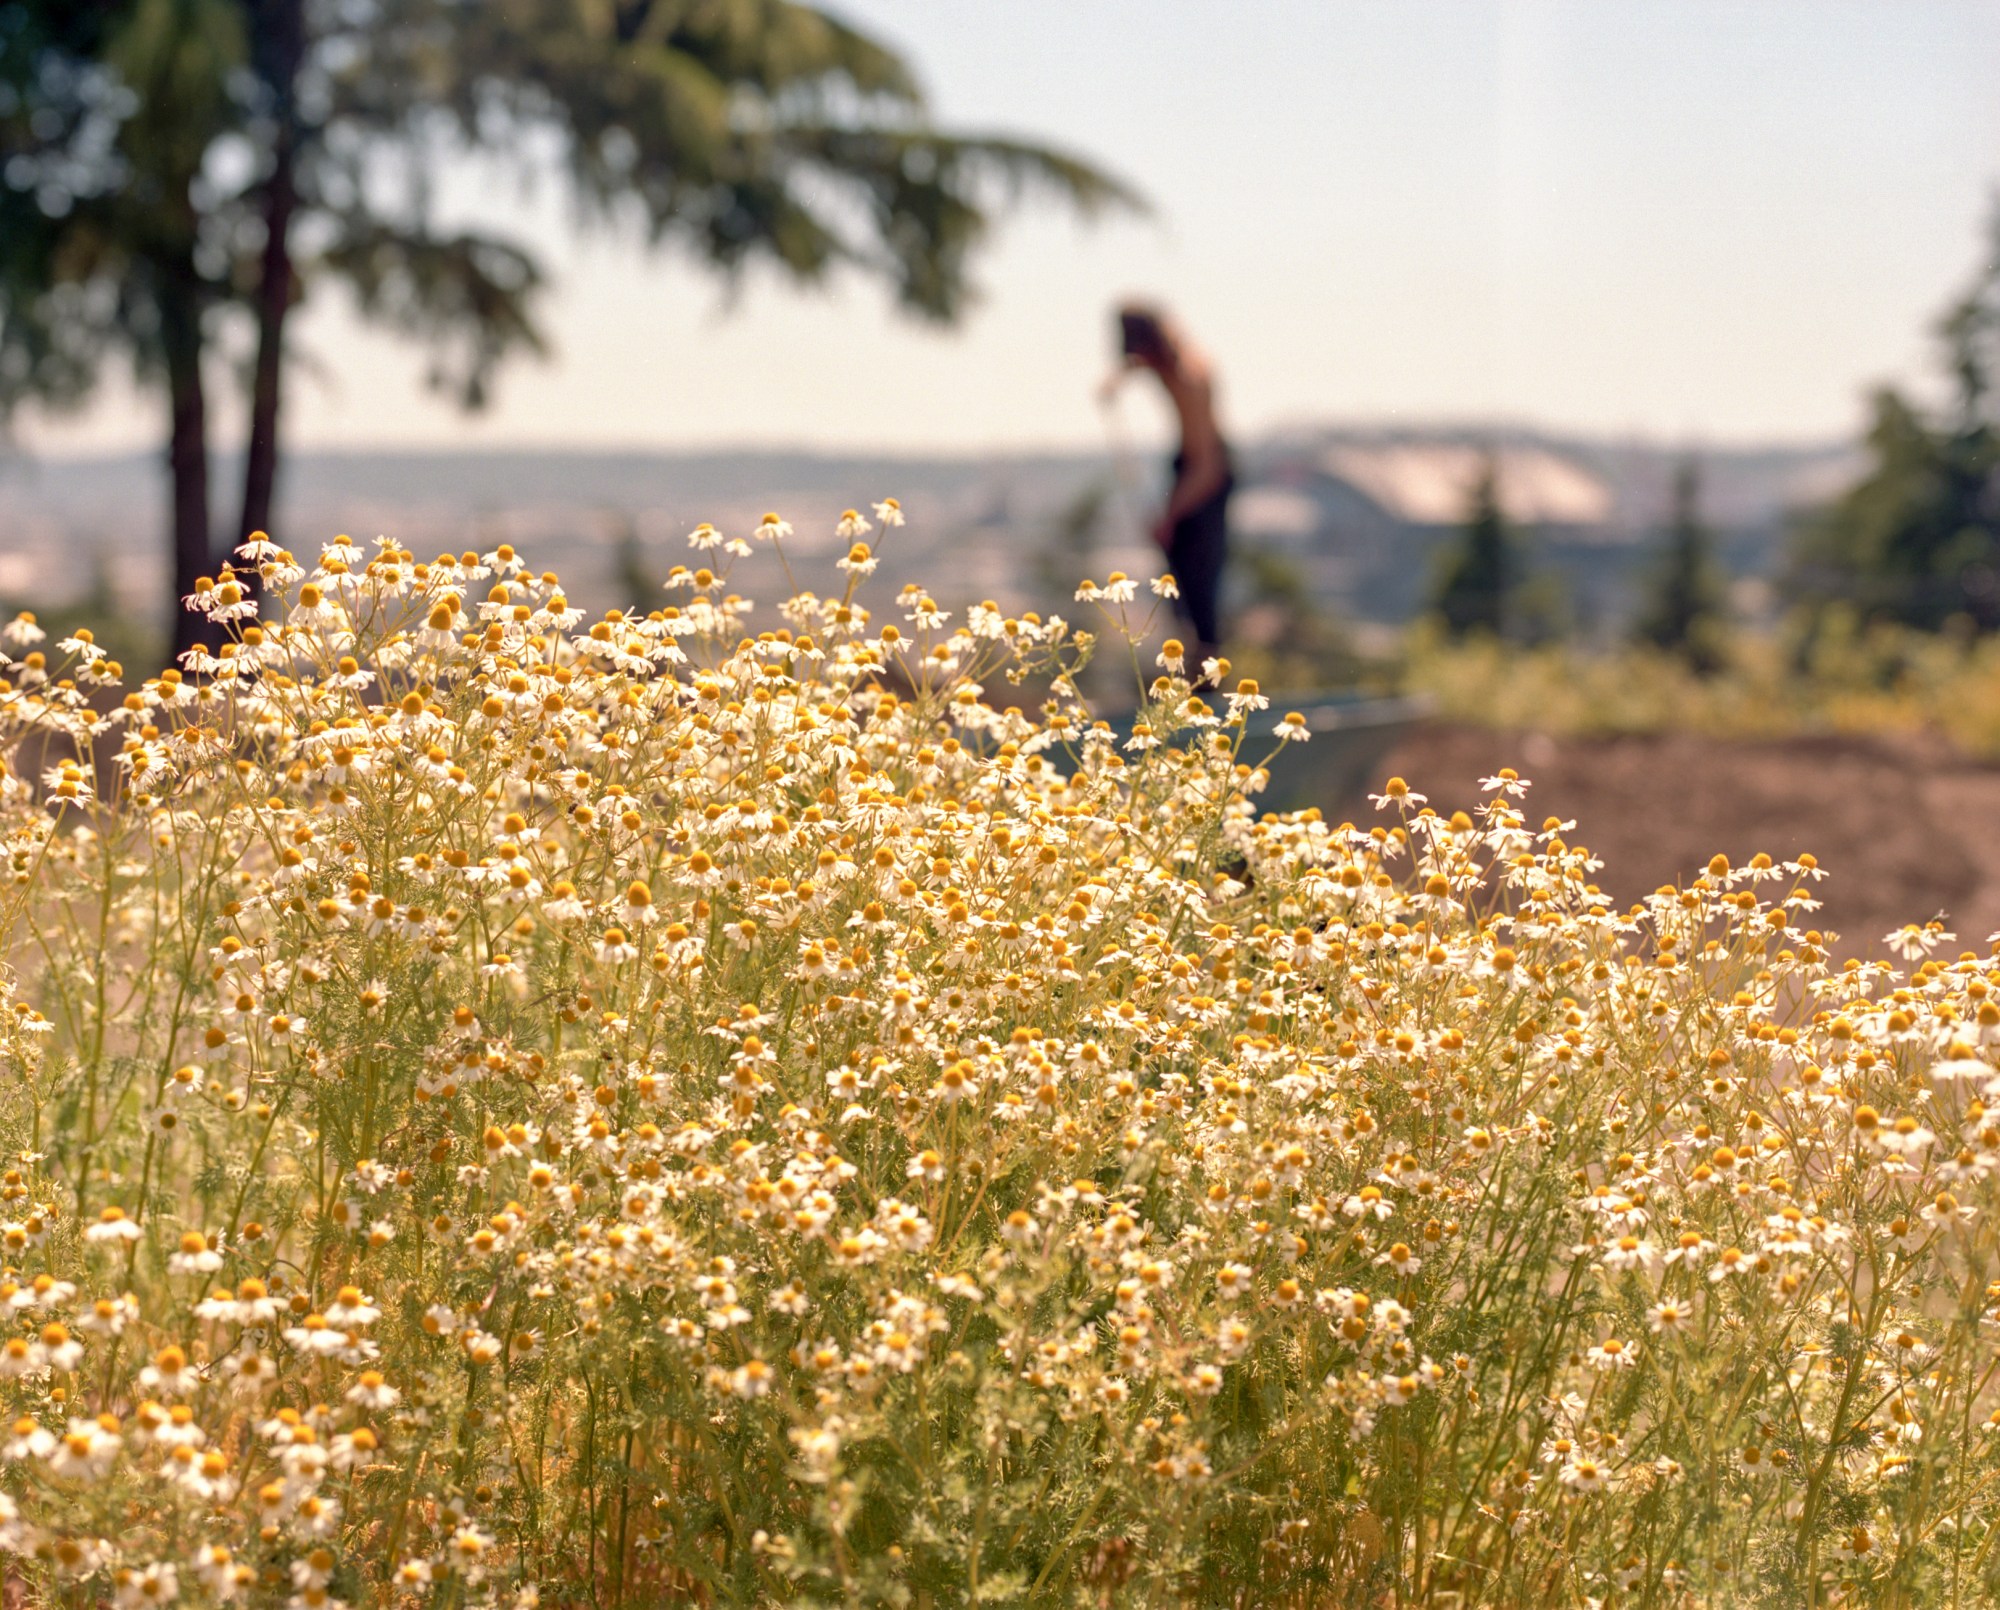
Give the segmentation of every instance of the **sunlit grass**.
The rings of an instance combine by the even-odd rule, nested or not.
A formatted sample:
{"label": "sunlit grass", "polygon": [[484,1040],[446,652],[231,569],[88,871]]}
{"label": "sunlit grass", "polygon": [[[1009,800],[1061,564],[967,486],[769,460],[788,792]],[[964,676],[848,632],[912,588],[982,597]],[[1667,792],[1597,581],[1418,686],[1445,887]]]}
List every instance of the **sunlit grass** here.
{"label": "sunlit grass", "polygon": [[1563,643],[1533,648],[1482,640],[1454,643],[1422,627],[1408,633],[1396,669],[1408,687],[1436,696],[1443,717],[1479,725],[1589,736],[1680,730],[1728,738],[1778,737],[1810,733],[1934,733],[1972,755],[2000,759],[2000,640],[1971,640],[1886,628],[1863,631],[1835,626],[1805,648],[1786,638],[1740,633],[1729,640],[1726,664],[1712,675],[1700,675],[1678,656],[1639,646],[1605,652]]}

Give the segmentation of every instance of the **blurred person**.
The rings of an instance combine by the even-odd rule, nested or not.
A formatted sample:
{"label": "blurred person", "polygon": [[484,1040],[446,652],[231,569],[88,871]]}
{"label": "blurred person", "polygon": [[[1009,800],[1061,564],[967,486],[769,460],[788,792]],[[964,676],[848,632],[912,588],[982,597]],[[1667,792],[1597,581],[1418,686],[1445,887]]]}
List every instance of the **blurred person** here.
{"label": "blurred person", "polygon": [[1219,599],[1228,546],[1227,504],[1234,487],[1233,462],[1216,417],[1214,369],[1209,359],[1160,308],[1133,301],[1117,309],[1122,364],[1106,383],[1102,393],[1108,401],[1131,371],[1146,370],[1160,382],[1174,408],[1180,428],[1180,446],[1173,459],[1174,481],[1165,505],[1150,533],[1166,555],[1179,590],[1178,611],[1199,644],[1198,662],[1218,655],[1220,650]]}

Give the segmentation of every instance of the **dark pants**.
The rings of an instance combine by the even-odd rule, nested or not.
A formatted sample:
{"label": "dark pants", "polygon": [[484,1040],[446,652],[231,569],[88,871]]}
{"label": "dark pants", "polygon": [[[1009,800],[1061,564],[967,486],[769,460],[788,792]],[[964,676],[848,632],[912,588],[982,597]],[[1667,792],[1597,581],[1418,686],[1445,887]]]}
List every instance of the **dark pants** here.
{"label": "dark pants", "polygon": [[1220,648],[1219,606],[1222,578],[1227,556],[1227,504],[1234,485],[1231,477],[1210,498],[1184,516],[1172,528],[1167,556],[1179,590],[1178,611],[1197,639],[1202,657],[1213,656]]}

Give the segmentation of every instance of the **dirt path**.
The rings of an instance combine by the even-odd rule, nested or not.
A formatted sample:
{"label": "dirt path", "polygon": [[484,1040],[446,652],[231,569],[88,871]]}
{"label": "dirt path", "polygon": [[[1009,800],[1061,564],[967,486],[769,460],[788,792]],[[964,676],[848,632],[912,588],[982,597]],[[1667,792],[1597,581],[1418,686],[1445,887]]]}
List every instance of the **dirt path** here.
{"label": "dirt path", "polygon": [[1382,775],[1401,775],[1440,808],[1457,808],[1477,799],[1478,778],[1509,764],[1535,783],[1527,803],[1535,820],[1551,815],[1578,821],[1574,841],[1587,844],[1606,862],[1598,882],[1624,902],[1693,874],[1718,850],[1739,862],[1761,849],[1781,859],[1809,850],[1832,875],[1819,886],[1824,908],[1811,920],[1842,935],[1851,954],[1875,951],[1882,936],[1905,922],[1945,914],[1961,948],[1985,954],[2000,923],[2000,768],[1968,762],[1940,743],[1922,739],[1806,738],[1760,743],[1728,743],[1688,734],[1585,740],[1439,726],[1415,731],[1388,756]]}

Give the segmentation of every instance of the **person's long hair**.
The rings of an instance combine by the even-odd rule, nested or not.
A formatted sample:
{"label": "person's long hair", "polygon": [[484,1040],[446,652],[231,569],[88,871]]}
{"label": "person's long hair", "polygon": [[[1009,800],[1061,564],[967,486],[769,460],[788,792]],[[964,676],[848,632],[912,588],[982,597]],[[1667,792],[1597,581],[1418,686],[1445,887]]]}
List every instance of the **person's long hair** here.
{"label": "person's long hair", "polygon": [[1141,302],[1126,302],[1119,307],[1117,313],[1121,351],[1127,356],[1157,367],[1169,367],[1175,361],[1176,349],[1168,320],[1157,307]]}

